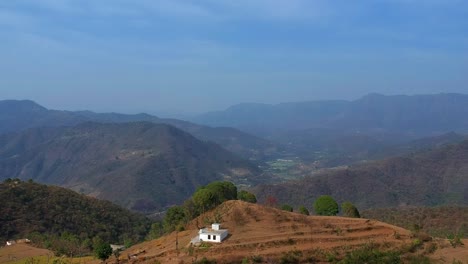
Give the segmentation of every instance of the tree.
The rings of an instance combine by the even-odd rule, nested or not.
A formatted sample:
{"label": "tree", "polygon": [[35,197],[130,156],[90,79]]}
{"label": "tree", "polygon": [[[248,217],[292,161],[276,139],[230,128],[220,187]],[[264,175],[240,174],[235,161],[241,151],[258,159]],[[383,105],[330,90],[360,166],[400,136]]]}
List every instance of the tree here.
{"label": "tree", "polygon": [[205,186],[200,188],[196,191],[192,197],[193,203],[200,214],[206,211],[214,208],[219,205],[228,200],[237,200],[237,187],[233,183],[229,182],[221,182],[213,182]]}
{"label": "tree", "polygon": [[186,215],[184,207],[180,206],[173,206],[167,210],[163,223],[164,229],[167,232],[171,232],[175,230],[179,225],[183,224],[183,222],[186,218]]}
{"label": "tree", "polygon": [[283,204],[281,207],[282,210],[290,212],[293,212],[293,207],[287,204]]}
{"label": "tree", "polygon": [[95,256],[99,259],[103,261],[107,259],[111,256],[112,252],[112,249],[109,243],[101,242],[101,243],[97,245],[94,249]]}
{"label": "tree", "polygon": [[303,206],[300,206],[298,209],[298,211],[300,214],[309,215],[309,210]]}
{"label": "tree", "polygon": [[147,240],[151,240],[159,238],[163,233],[163,227],[162,223],[158,221],[158,222],[153,223],[151,226],[151,228],[146,238]]}
{"label": "tree", "polygon": [[257,201],[256,196],[248,191],[242,190],[238,192],[237,197],[240,200],[245,201],[251,203],[256,203]]}
{"label": "tree", "polygon": [[343,204],[342,202],[341,208],[343,216],[348,217],[356,218],[360,218],[360,214],[357,208],[350,202],[344,202]]}
{"label": "tree", "polygon": [[331,196],[327,195],[323,195],[318,198],[314,203],[314,210],[317,215],[328,216],[334,216],[338,214],[339,210],[338,204],[337,203]]}

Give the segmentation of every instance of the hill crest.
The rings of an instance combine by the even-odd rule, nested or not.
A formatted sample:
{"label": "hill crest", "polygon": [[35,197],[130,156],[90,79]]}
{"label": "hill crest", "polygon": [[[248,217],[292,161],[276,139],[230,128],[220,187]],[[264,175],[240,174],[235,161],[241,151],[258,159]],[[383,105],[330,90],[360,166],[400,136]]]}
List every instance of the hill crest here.
{"label": "hill crest", "polygon": [[167,206],[183,202],[199,186],[229,177],[232,182],[249,185],[258,181],[261,173],[257,166],[225,150],[216,144],[198,140],[191,135],[170,125],[145,122],[121,123],[103,123],[86,122],[73,127],[51,128],[34,128],[21,133],[0,136],[0,168],[2,172],[0,179],[12,178],[29,179],[48,184],[55,184],[103,199],[110,200],[118,204],[138,211],[149,212],[163,209]]}
{"label": "hill crest", "polygon": [[[189,223],[186,227],[186,231],[170,234],[161,238],[134,246],[123,253],[123,255],[133,255],[139,251],[138,258],[149,260],[156,260],[165,263],[178,260],[188,262],[205,257],[223,263],[227,261],[241,261],[246,257],[258,256],[265,260],[277,260],[290,252],[300,251],[302,259],[326,260],[327,253],[332,252],[338,256],[343,255],[344,251],[359,248],[372,241],[375,247],[390,250],[400,247],[410,241],[410,232],[401,228],[373,220],[337,217],[306,216],[301,214],[288,212],[277,209],[240,201],[227,201],[213,210],[200,216]],[[209,225],[214,222],[221,223],[221,228],[229,230],[230,236],[220,244],[211,244],[205,248],[191,248],[190,243],[191,239],[197,235],[199,229]],[[178,251],[174,241],[178,241]]]}

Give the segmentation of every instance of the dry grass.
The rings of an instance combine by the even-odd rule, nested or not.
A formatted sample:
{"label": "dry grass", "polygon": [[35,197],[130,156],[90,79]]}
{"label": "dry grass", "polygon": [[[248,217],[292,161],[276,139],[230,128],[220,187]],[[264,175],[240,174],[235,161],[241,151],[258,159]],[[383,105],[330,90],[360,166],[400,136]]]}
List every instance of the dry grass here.
{"label": "dry grass", "polygon": [[44,249],[37,248],[30,245],[24,244],[16,244],[16,245],[0,248],[0,263],[11,264],[43,264],[52,263],[56,260],[60,260],[59,264],[60,263],[79,264],[90,264],[101,263],[92,257],[74,258],[70,258],[58,257],[54,256],[54,253],[48,250]]}
{"label": "dry grass", "polygon": [[[283,257],[291,257],[288,252],[301,251],[301,260],[313,259],[324,261],[332,255],[340,258],[348,251],[371,244],[377,248],[384,250],[400,249],[404,245],[412,241],[410,231],[384,223],[365,219],[334,217],[307,216],[239,201],[229,201],[212,211],[201,216],[187,225],[187,231],[171,234],[162,238],[134,246],[122,254],[122,261],[129,254],[137,252],[145,252],[137,256],[142,262],[151,263],[156,260],[162,263],[191,263],[202,258],[215,259],[220,263],[233,263],[234,259],[240,261],[246,257],[258,256],[266,260],[277,260]],[[221,244],[214,244],[208,248],[189,248],[190,239],[197,234],[197,223],[203,223],[203,219],[214,219],[215,215],[221,215],[223,228],[229,229],[231,235]],[[178,241],[178,253],[176,249],[176,236]],[[393,235],[398,232],[398,239]]]}

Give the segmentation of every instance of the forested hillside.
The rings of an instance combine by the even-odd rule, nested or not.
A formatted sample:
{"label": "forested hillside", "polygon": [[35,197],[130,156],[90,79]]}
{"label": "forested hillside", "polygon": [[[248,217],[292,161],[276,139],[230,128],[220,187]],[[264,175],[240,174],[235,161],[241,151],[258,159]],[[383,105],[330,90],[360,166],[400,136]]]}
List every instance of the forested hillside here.
{"label": "forested hillside", "polygon": [[[16,179],[9,179],[0,184],[0,243],[4,244],[6,240],[28,238],[37,244],[57,250],[62,247],[68,246],[77,250],[82,247],[83,252],[90,249],[93,238],[116,244],[133,243],[143,240],[149,230],[151,221],[142,215],[131,212],[107,201],[103,201],[85,196],[76,192],[59,187],[42,185],[31,181],[24,182]],[[67,254],[70,252],[61,252]]]}
{"label": "forested hillside", "polygon": [[352,201],[361,209],[384,207],[392,207],[405,205],[420,206],[453,205],[468,205],[468,150],[468,140],[461,143],[429,151],[377,161],[369,162],[340,169],[328,170],[306,177],[302,179],[281,184],[259,186],[256,190],[257,197],[264,201],[270,196],[276,197],[280,203],[286,203],[294,205],[310,205],[319,195],[330,195],[336,198],[339,202]]}
{"label": "forested hillside", "polygon": [[169,125],[141,122],[112,124],[84,123],[75,127],[61,128],[42,128],[30,129],[21,133],[0,136],[0,179],[12,178],[33,179],[38,182],[63,186],[96,197],[113,201],[122,206],[139,211],[150,212],[164,209],[167,206],[180,203],[190,196],[197,187],[216,180],[228,179],[239,184],[252,185],[263,181],[261,172],[258,167],[210,142],[202,142],[189,134]]}

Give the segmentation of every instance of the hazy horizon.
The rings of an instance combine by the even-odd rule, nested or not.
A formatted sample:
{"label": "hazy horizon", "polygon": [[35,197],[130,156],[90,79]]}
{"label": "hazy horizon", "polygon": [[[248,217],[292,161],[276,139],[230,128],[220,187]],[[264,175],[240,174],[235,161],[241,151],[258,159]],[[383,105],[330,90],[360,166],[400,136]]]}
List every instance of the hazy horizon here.
{"label": "hazy horizon", "polygon": [[89,110],[98,112],[147,113],[163,116],[180,116],[224,109],[235,104],[250,102],[274,104],[288,102],[336,99],[354,100],[369,93],[394,94],[431,94],[445,92],[468,93],[468,36],[468,3],[460,0],[364,0],[357,3],[348,1],[266,0],[220,0],[189,1],[185,0],[114,0],[93,1],[89,0],[19,0],[0,2],[0,99],[30,99],[50,109],[67,110]]}

